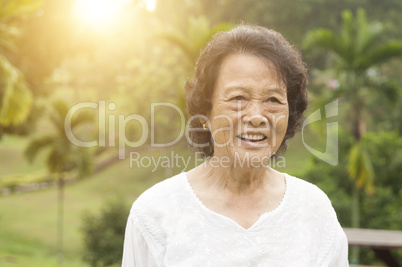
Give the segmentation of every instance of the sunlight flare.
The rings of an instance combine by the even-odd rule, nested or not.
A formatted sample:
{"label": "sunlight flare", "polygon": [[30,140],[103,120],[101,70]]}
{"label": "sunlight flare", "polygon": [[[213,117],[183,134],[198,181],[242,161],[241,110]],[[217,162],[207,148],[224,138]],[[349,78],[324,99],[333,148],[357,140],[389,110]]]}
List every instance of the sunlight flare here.
{"label": "sunlight flare", "polygon": [[75,15],[81,20],[88,24],[98,27],[102,27],[107,26],[113,23],[117,19],[120,12],[122,11],[124,2],[116,0],[77,0],[74,10]]}
{"label": "sunlight flare", "polygon": [[153,12],[155,10],[156,6],[156,4],[157,0],[145,0],[145,6],[148,11]]}

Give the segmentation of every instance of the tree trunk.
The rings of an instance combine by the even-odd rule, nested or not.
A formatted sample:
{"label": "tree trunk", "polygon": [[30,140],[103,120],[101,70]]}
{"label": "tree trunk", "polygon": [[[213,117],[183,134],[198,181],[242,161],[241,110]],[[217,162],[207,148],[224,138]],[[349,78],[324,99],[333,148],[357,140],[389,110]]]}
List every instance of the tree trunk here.
{"label": "tree trunk", "polygon": [[59,176],[58,197],[58,257],[59,265],[62,266],[63,264],[63,237],[63,233],[64,207],[64,174],[60,173],[59,172]]}
{"label": "tree trunk", "polygon": [[360,108],[359,103],[354,103],[353,115],[352,124],[352,133],[356,141],[359,142],[361,138],[361,130],[362,128],[361,123],[362,125],[361,119]]}
{"label": "tree trunk", "polygon": [[[355,139],[355,142],[359,143],[361,141],[363,126],[362,128],[363,123],[361,117],[361,110],[362,104],[357,101],[353,101],[353,107],[352,132]],[[352,228],[360,228],[360,214],[359,193],[359,189],[357,186],[357,177],[353,177],[355,178],[353,186],[352,201],[352,209],[351,222]],[[351,264],[360,264],[360,247],[351,247]]]}
{"label": "tree trunk", "polygon": [[[360,226],[360,211],[359,192],[359,188],[358,190],[356,183],[353,187],[352,204],[352,211],[351,220],[352,228],[359,228]],[[351,264],[358,264],[360,263],[360,259],[359,255],[361,250],[357,247],[352,247],[351,250]]]}

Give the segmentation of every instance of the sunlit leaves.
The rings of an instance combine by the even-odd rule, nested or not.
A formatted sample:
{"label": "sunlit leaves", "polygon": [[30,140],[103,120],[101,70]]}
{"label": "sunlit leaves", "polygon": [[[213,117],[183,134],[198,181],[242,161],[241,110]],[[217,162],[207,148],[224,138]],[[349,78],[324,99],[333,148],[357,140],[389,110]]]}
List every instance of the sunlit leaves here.
{"label": "sunlit leaves", "polygon": [[203,16],[197,17],[189,17],[188,21],[188,25],[187,32],[183,33],[178,30],[174,28],[166,28],[160,31],[157,35],[162,38],[170,42],[179,48],[187,57],[192,64],[194,64],[199,55],[201,51],[206,45],[213,35],[220,31],[228,30],[234,26],[233,24],[225,23],[221,23],[214,26],[210,26],[210,23],[207,18]]}
{"label": "sunlit leaves", "polygon": [[[225,31],[230,29],[235,25],[228,23],[221,23],[214,26],[211,26],[207,18],[203,16],[197,17],[189,17],[188,22],[187,32],[185,34],[177,29],[173,28],[166,27],[157,33],[157,36],[171,43],[182,51],[185,55],[188,60],[188,71],[190,75],[194,75],[192,73],[197,59],[199,56],[202,50],[212,38],[213,35],[221,31]],[[181,90],[177,103],[184,111],[185,108],[185,95],[184,90]]]}
{"label": "sunlit leaves", "polygon": [[32,95],[28,88],[20,71],[10,64],[8,60],[4,56],[0,55],[0,101],[1,99],[0,108],[0,125],[6,126],[11,125],[17,125],[21,123],[26,119],[29,114],[30,109],[32,104]]}
{"label": "sunlit leaves", "polygon": [[36,10],[40,5],[42,1],[28,0],[18,0],[10,1],[0,0],[0,125],[2,126],[17,125],[25,121],[29,114],[32,103],[32,95],[24,79],[23,75],[16,67],[12,65],[4,54],[6,52],[13,51],[15,48],[15,41],[19,34],[19,29],[13,24],[15,19],[20,19]]}
{"label": "sunlit leaves", "polygon": [[29,15],[33,12],[35,11],[42,5],[43,1],[41,0],[0,0],[0,17],[4,20],[9,20],[16,17],[23,17]]}
{"label": "sunlit leaves", "polygon": [[15,48],[15,40],[20,34],[19,28],[15,25],[15,21],[25,17],[31,14],[37,10],[42,4],[42,0],[0,0],[0,54],[5,50],[11,50]]}

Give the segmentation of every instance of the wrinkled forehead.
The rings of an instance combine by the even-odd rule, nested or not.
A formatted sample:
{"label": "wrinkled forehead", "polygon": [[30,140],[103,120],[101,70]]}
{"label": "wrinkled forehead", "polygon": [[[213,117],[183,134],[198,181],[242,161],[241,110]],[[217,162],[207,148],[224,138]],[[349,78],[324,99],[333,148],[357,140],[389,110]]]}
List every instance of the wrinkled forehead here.
{"label": "wrinkled forehead", "polygon": [[[214,92],[223,72],[233,72],[234,67],[233,64],[242,64],[243,70],[248,68],[253,69],[257,65],[261,65],[261,73],[264,73],[271,78],[275,79],[276,83],[276,87],[282,89],[286,94],[287,90],[286,85],[286,81],[282,71],[278,65],[270,59],[266,57],[260,55],[256,55],[252,53],[232,53],[225,56],[221,61],[217,70],[215,82],[214,87]],[[243,60],[233,62],[234,56],[242,56]],[[256,72],[251,72],[245,74],[244,78],[247,78],[247,75],[252,76],[256,75]],[[236,73],[230,73],[228,74],[236,75]],[[254,60],[246,60],[251,58]]]}

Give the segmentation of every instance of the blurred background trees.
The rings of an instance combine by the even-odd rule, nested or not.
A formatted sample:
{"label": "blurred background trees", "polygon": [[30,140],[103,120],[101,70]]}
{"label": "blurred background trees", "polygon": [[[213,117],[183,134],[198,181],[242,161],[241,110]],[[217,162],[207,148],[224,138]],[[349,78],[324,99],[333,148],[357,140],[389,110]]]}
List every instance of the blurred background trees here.
{"label": "blurred background trees", "polygon": [[121,237],[124,236],[127,219],[128,216],[127,211],[129,208],[126,202],[121,199],[123,198],[117,198],[115,199],[107,200],[99,213],[89,212],[84,214],[83,221],[82,230],[84,237],[85,248],[84,249],[84,260],[94,267],[101,266],[109,266],[119,264],[121,264],[123,251],[121,247],[122,239]]}
{"label": "blurred background trees", "polygon": [[[171,142],[181,133],[181,115],[174,109],[163,107],[151,111],[151,103],[172,103],[184,110],[185,103],[184,82],[192,77],[195,61],[200,51],[213,34],[243,21],[276,29],[302,51],[310,67],[310,108],[307,115],[334,99],[339,98],[339,115],[335,118],[339,123],[339,164],[334,167],[310,155],[298,135],[291,143],[286,156],[286,167],[281,169],[315,183],[329,195],[343,227],[352,227],[359,220],[360,227],[402,230],[402,184],[399,176],[402,170],[401,148],[402,114],[401,89],[402,82],[400,48],[402,17],[402,2],[398,0],[310,0],[306,1],[192,0],[187,1],[171,0],[158,1],[144,0],[62,0],[54,1],[0,0],[0,163],[0,266],[53,266],[57,264],[57,190],[51,184],[60,172],[67,177],[76,177],[80,171],[85,174],[103,162],[115,163],[93,174],[90,179],[81,179],[65,187],[65,266],[86,266],[81,253],[86,246],[86,259],[96,265],[112,265],[117,256],[95,264],[96,253],[109,247],[96,247],[113,236],[113,247],[119,246],[118,234],[125,220],[101,224],[105,216],[128,216],[128,204],[151,185],[182,170],[182,166],[159,169],[130,167],[130,160],[116,160],[120,134],[124,133],[129,141],[139,141],[143,129],[141,124],[134,120],[120,126],[119,116],[140,115],[150,123],[153,115],[156,143]],[[97,147],[79,149],[66,139],[63,128],[65,110],[84,102],[98,104],[97,108],[86,108],[73,119],[79,121],[75,135],[84,141],[98,141]],[[174,147],[148,151],[152,141],[149,135],[141,150],[129,149],[152,156],[167,156],[174,153],[190,157],[184,137]],[[325,146],[325,120],[308,127],[306,137],[309,145],[322,150]],[[127,205],[121,209],[104,207],[104,197],[121,196]],[[381,265],[370,251],[362,250],[360,263]],[[105,215],[82,217],[81,213],[88,210],[98,215],[102,208]],[[29,193],[21,192],[37,188],[50,188]],[[105,101],[104,111],[101,110],[100,101]],[[366,193],[358,193],[360,188],[367,188]],[[121,215],[110,215],[114,209]],[[64,108],[58,110],[52,103]],[[32,165],[27,162],[35,157]],[[104,137],[105,143],[98,142]]]}
{"label": "blurred background trees", "polygon": [[[68,171],[77,170],[80,178],[83,178],[91,173],[92,161],[92,156],[89,151],[72,143],[67,137],[64,123],[67,118],[69,108],[62,100],[51,103],[50,115],[50,119],[55,131],[51,134],[43,134],[29,142],[25,151],[28,161],[32,162],[42,150],[48,150],[48,154],[46,158],[47,168],[50,173],[54,173],[57,177],[58,189],[58,247],[59,259],[60,265],[63,261],[64,211],[64,193],[65,175]],[[84,124],[94,124],[93,117],[80,112],[78,115],[71,119],[69,130],[77,135],[78,129]]]}
{"label": "blurred background trees", "polygon": [[[364,9],[358,9],[354,18],[351,11],[347,10],[342,13],[342,25],[339,35],[330,30],[320,29],[308,32],[303,43],[306,49],[321,48],[336,55],[332,69],[339,84],[324,101],[329,102],[339,99],[348,103],[349,107],[350,122],[349,131],[354,138],[354,142],[348,153],[348,160],[347,167],[349,176],[354,182],[353,192],[351,224],[353,228],[360,228],[359,190],[363,190],[370,196],[375,193],[374,181],[375,175],[371,158],[367,150],[365,142],[361,141],[367,130],[366,116],[370,116],[370,108],[366,103],[371,94],[377,94],[377,98],[382,96],[390,104],[394,104],[400,93],[400,89],[397,83],[390,81],[385,77],[379,77],[377,70],[380,65],[395,58],[402,58],[402,41],[386,40],[382,38],[386,33],[384,25],[378,22],[374,23],[368,23]],[[358,263],[358,249],[354,249],[351,256]]]}
{"label": "blurred background trees", "polygon": [[2,133],[6,130],[8,126],[18,126],[26,120],[31,109],[32,101],[32,94],[28,87],[24,75],[12,61],[14,55],[18,53],[16,43],[17,39],[21,34],[20,28],[22,20],[37,10],[41,4],[40,1],[31,1],[27,3],[27,1],[2,1],[0,7],[0,68],[1,77],[0,84],[0,139]]}

